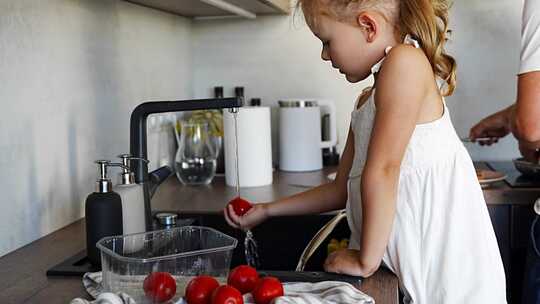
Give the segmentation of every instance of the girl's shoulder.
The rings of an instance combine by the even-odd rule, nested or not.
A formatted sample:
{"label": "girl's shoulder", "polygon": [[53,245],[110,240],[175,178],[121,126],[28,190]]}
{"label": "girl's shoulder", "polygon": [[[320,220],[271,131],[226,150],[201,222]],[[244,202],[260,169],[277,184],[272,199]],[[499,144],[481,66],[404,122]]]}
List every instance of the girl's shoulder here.
{"label": "girl's shoulder", "polygon": [[433,75],[433,71],[430,63],[426,55],[422,49],[406,44],[401,44],[392,48],[389,52],[385,60],[380,73],[382,76],[385,72],[392,72],[407,73],[401,76],[409,75],[412,73],[425,73],[429,75]]}
{"label": "girl's shoulder", "polygon": [[416,96],[424,96],[433,89],[433,84],[436,78],[430,63],[422,49],[409,45],[402,44],[393,48],[388,54],[382,66],[377,78],[377,87],[385,91],[390,94],[406,95],[413,94]]}
{"label": "girl's shoulder", "polygon": [[422,49],[409,45],[401,44],[391,49],[384,61],[376,80],[377,84],[377,91],[375,99],[375,103],[378,109],[386,103],[393,107],[397,106],[394,101],[398,99],[402,106],[410,110],[418,111],[427,96],[431,95],[432,91],[436,89],[435,84],[435,76],[430,63]]}

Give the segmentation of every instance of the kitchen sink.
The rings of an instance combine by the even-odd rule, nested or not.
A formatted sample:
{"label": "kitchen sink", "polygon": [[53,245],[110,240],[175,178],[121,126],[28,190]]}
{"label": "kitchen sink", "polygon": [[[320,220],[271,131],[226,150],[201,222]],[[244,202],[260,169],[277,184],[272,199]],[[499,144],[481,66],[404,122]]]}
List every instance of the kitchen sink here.
{"label": "kitchen sink", "polygon": [[[335,215],[319,215],[285,216],[274,217],[256,227],[252,230],[254,239],[258,242],[259,269],[264,270],[291,272],[295,270],[303,250],[319,229],[332,219]],[[237,239],[239,243],[233,252],[231,268],[239,265],[246,264],[244,249],[245,232],[229,227],[221,213],[180,213],[179,218],[180,222],[192,225],[211,227]],[[48,276],[82,276],[85,272],[100,271],[90,264],[86,255],[85,249],[46,271]],[[327,255],[327,245],[331,239],[349,239],[350,233],[346,220],[342,220],[311,257],[305,267],[304,271],[318,272],[323,270],[322,266]],[[158,227],[155,221],[153,229],[164,229]]]}
{"label": "kitchen sink", "polygon": [[[300,216],[286,216],[274,217],[252,229],[254,239],[257,240],[260,269],[265,269],[289,271],[294,270],[305,247],[320,228],[333,218],[333,215],[304,215]],[[195,225],[211,227],[235,238],[239,241],[233,253],[231,267],[246,263],[244,252],[244,244],[245,232],[229,227],[222,214],[181,213],[179,219],[193,219]],[[327,245],[332,238],[339,240],[350,238],[350,231],[346,220],[342,220],[312,256],[305,267],[305,271],[323,271],[322,266],[327,255]]]}

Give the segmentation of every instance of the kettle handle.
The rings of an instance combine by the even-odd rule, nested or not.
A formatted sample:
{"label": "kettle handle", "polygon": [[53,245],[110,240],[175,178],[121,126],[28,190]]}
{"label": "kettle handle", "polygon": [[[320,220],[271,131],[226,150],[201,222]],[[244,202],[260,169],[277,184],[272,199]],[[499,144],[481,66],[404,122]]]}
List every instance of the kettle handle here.
{"label": "kettle handle", "polygon": [[319,100],[317,101],[320,107],[322,106],[326,106],[329,110],[330,118],[330,139],[327,141],[321,141],[321,148],[330,148],[336,145],[337,143],[337,131],[336,122],[337,124],[336,115],[336,108],[335,104],[331,101],[327,100]]}

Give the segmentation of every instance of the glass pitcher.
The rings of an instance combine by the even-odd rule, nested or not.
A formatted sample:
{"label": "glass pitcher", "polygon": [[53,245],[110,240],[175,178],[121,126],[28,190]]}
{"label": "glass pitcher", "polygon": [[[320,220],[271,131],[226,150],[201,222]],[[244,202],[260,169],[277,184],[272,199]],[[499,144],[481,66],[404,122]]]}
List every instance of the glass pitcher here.
{"label": "glass pitcher", "polygon": [[180,121],[180,128],[176,128],[178,144],[178,150],[175,159],[175,163],[176,175],[181,182],[186,185],[205,185],[210,183],[215,176],[217,159],[217,150],[208,130],[208,123],[205,121],[200,121]]}

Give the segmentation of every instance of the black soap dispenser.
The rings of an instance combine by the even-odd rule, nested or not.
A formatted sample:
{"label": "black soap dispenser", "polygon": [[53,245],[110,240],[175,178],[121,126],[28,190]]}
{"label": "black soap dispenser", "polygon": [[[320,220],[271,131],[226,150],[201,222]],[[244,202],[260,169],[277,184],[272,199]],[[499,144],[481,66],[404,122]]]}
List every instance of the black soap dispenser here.
{"label": "black soap dispenser", "polygon": [[123,234],[122,208],[122,204],[120,195],[112,191],[112,185],[111,180],[107,178],[107,168],[113,166],[123,166],[120,164],[112,163],[107,160],[98,160],[99,172],[100,177],[96,182],[96,190],[87,197],[85,205],[86,229],[87,257],[92,265],[99,268],[101,267],[101,255],[99,249],[95,246],[99,240],[104,237]]}

